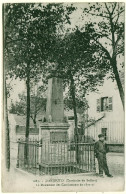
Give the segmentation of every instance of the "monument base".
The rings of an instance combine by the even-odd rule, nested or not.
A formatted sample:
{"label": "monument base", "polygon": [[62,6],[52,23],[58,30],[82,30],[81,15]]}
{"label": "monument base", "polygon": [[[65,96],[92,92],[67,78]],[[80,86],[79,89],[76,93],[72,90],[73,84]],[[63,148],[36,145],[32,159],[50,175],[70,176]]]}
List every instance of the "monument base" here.
{"label": "monument base", "polygon": [[69,124],[67,123],[59,123],[53,122],[51,123],[40,123],[39,128],[39,139],[42,139],[42,141],[49,141],[50,143],[53,142],[60,142],[58,141],[66,142],[68,139],[68,135],[67,131],[69,127]]}
{"label": "monument base", "polygon": [[64,163],[65,164],[67,164],[69,162],[68,149],[68,135],[67,131],[69,127],[69,124],[67,123],[40,123],[39,132],[39,138],[41,141],[42,142],[40,152],[41,157],[40,159],[40,163],[43,167],[43,164],[51,165],[51,166]]}
{"label": "monument base", "polygon": [[56,165],[52,164],[50,165],[42,163],[42,164],[39,165],[39,171],[40,175],[43,174],[50,174],[52,175],[63,174],[76,173],[74,174],[79,173],[86,173],[86,171],[80,168],[77,164],[78,163],[69,163],[61,165],[57,164]]}

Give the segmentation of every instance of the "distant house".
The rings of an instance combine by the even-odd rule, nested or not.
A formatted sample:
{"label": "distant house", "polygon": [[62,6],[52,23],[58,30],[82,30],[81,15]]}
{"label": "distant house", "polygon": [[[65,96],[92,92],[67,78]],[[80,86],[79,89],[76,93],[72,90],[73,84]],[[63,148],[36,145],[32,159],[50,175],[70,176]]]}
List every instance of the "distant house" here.
{"label": "distant house", "polygon": [[[13,114],[9,114],[9,118],[10,134],[10,139],[16,141],[21,138],[24,138],[25,137],[26,123],[26,116],[22,115]],[[64,114],[67,119],[70,126],[68,130],[68,136],[70,140],[73,140],[74,136],[74,115],[73,110],[66,111],[65,109]],[[32,120],[31,118],[30,120],[30,126],[29,137],[31,138],[35,137],[33,138],[38,138],[39,134],[39,131],[38,124],[36,129]],[[39,120],[40,121],[41,121],[43,116],[45,116],[45,113],[42,114],[44,115],[37,115],[37,125]],[[78,119],[80,119],[80,115],[81,114],[77,113],[78,117]]]}
{"label": "distant house", "polygon": [[[68,136],[70,141],[73,141],[74,139],[74,133],[75,123],[74,118],[74,114],[73,110],[67,110],[69,111],[65,110],[64,113],[64,114],[67,118],[68,122],[70,126],[68,130]],[[81,114],[77,113],[78,121],[80,121],[80,115]]]}
{"label": "distant house", "polygon": [[[10,139],[16,141],[21,138],[24,138],[25,136],[26,126],[25,128],[26,124],[26,116],[22,115],[13,114],[9,114],[9,119],[10,135]],[[30,120],[30,126],[29,135],[32,139],[32,137],[36,137],[37,139],[39,131],[38,127],[35,128],[34,124],[31,118]]]}
{"label": "distant house", "polygon": [[98,135],[99,133],[103,133],[105,135],[105,139],[108,143],[119,144],[123,144],[124,142],[124,112],[122,104],[120,97],[119,92],[115,83],[110,80],[106,80],[103,86],[101,87],[99,87],[99,89],[98,93],[90,93],[87,98],[89,106],[88,113],[89,117],[94,119],[95,121],[96,122],[92,122],[89,126],[87,126],[85,130],[85,134],[95,139],[96,140],[98,139]]}

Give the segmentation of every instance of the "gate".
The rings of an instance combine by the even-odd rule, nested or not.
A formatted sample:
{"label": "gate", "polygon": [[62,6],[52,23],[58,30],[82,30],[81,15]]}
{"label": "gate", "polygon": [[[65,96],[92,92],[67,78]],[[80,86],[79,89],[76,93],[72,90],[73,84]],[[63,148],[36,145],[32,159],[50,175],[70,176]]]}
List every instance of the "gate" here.
{"label": "gate", "polygon": [[27,144],[27,150],[28,148],[27,155],[27,163],[25,163],[25,156],[26,142],[22,140],[21,139],[18,143],[18,148],[17,167],[18,167],[33,173],[43,175],[48,174],[52,175],[61,174],[65,174],[84,173],[95,172],[95,162],[94,147],[94,143],[78,143],[72,142],[74,143],[66,142],[62,142],[60,141],[56,142],[52,142],[46,141],[42,142],[35,140],[29,140]]}

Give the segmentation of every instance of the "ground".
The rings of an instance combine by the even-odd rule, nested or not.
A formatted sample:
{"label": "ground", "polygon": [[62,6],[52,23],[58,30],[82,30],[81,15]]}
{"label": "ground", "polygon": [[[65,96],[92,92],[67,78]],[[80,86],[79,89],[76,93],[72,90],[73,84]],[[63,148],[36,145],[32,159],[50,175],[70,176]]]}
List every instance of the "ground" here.
{"label": "ground", "polygon": [[[4,190],[5,191],[14,192],[23,191],[27,192],[34,191],[74,191],[104,191],[122,191],[124,188],[124,180],[123,176],[124,172],[124,154],[122,153],[109,153],[107,156],[108,160],[108,164],[110,171],[110,172],[113,176],[113,178],[103,177],[105,178],[97,177],[96,175],[88,174],[76,174],[45,176],[36,176],[18,169],[17,169],[12,165],[10,172],[7,173],[6,179],[3,184]],[[49,184],[53,184],[50,187]],[[97,163],[96,166],[97,168]]]}
{"label": "ground", "polygon": [[111,174],[115,176],[113,177],[118,177],[116,176],[120,177],[123,176],[124,172],[124,154],[120,153],[109,153],[108,156],[108,164],[110,171]]}

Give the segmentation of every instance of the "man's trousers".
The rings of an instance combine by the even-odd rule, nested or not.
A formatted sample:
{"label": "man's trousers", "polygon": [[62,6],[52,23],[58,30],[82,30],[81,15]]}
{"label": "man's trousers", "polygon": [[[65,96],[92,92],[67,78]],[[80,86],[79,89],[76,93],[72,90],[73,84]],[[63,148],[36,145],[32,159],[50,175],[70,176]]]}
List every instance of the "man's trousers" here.
{"label": "man's trousers", "polygon": [[106,154],[102,153],[99,153],[97,158],[98,160],[99,170],[99,174],[103,175],[103,170],[107,176],[108,174],[109,176],[109,170],[107,165]]}

